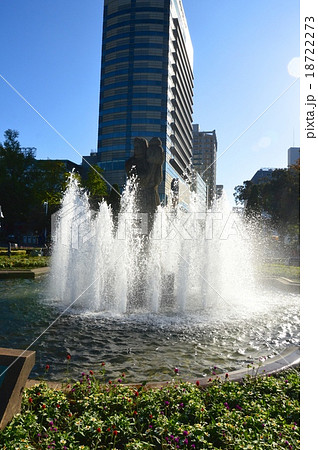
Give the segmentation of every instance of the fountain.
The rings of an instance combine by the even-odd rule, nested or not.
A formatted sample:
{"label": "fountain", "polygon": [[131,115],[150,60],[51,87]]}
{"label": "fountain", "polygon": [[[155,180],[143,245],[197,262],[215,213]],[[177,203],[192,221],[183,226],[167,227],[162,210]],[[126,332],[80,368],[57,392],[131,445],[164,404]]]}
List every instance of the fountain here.
{"label": "fountain", "polygon": [[115,225],[111,208],[106,202],[101,203],[99,211],[94,213],[90,208],[87,194],[81,191],[75,179],[71,180],[58,215],[52,264],[52,279],[55,294],[67,307],[73,302],[74,308],[97,312],[106,311],[111,314],[172,312],[183,313],[196,310],[219,310],[227,306],[235,313],[239,294],[239,304],[244,304],[244,308],[255,306],[255,301],[247,305],[255,286],[253,271],[253,251],[247,227],[239,216],[232,213],[224,198],[219,200],[209,212],[195,194],[191,192],[189,210],[185,212],[172,206],[160,207],[157,187],[162,179],[161,168],[163,160],[163,150],[160,143],[151,151],[152,167],[145,166],[147,143],[146,139],[136,138],[135,155],[126,162],[126,169],[129,176],[121,201],[121,208]]}
{"label": "fountain", "polygon": [[299,345],[299,295],[261,285],[257,269],[259,262],[259,234],[254,226],[245,223],[240,214],[233,212],[224,196],[208,211],[192,191],[187,213],[171,204],[152,209],[150,215],[138,209],[140,192],[134,173],[128,180],[121,201],[121,209],[115,221],[110,205],[102,201],[98,211],[91,210],[87,195],[72,176],[55,223],[55,234],[50,276],[41,280],[8,281],[0,286],[0,315],[4,320],[0,346],[22,348],[34,342],[32,349],[37,350],[37,363],[31,375],[35,377],[41,375],[46,364],[51,367],[47,376],[56,380],[65,378],[65,357],[68,352],[72,356],[67,375],[76,378],[84,370],[97,369],[104,360],[108,378],[113,378],[125,371],[127,381],[162,381],[172,376],[174,367],[178,367],[183,379],[208,376],[216,365],[222,372],[244,367],[261,357],[278,354],[291,345]]}
{"label": "fountain", "polygon": [[[114,227],[111,208],[106,202],[101,204],[97,214],[91,211],[86,193],[81,191],[74,179],[65,194],[55,235],[55,244],[52,259],[52,282],[56,296],[67,306],[74,301],[74,308],[95,312],[106,311],[112,314],[123,314],[134,311],[134,304],[139,302],[131,293],[136,290],[147,299],[141,312],[156,313],[168,309],[181,313],[198,309],[219,309],[221,304],[236,309],[239,295],[239,304],[247,302],[255,288],[253,265],[252,243],[248,238],[246,226],[238,215],[233,214],[223,198],[211,210],[206,212],[193,193],[188,212],[160,206],[153,217],[153,226],[149,237],[148,214],[139,212],[136,206],[136,186],[129,182],[123,195],[117,228]],[[248,307],[255,307],[254,300]]]}

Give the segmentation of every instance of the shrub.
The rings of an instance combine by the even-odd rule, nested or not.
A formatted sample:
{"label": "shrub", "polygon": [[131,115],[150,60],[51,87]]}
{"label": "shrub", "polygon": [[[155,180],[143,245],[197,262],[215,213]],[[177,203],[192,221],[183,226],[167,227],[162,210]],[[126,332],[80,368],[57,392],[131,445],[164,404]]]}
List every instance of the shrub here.
{"label": "shrub", "polygon": [[12,255],[11,257],[5,256],[0,256],[0,269],[28,269],[40,267],[44,267],[48,266],[49,257],[43,256],[38,256],[30,257],[32,256],[27,257],[23,255],[21,256]]}
{"label": "shrub", "polygon": [[212,379],[207,388],[173,380],[160,389],[148,389],[142,386],[138,388],[121,384],[121,380],[104,385],[96,379],[94,374],[83,374],[80,380],[64,391],[52,390],[44,383],[24,391],[22,410],[0,435],[0,443],[3,449],[111,449],[234,449],[299,448],[299,371],[291,370],[277,376],[257,377],[248,377],[240,383],[222,382],[218,379]]}

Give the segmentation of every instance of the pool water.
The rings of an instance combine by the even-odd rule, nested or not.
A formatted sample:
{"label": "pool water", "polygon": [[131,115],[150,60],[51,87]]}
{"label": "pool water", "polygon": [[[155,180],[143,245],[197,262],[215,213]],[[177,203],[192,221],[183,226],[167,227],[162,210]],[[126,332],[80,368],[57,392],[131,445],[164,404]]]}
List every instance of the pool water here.
{"label": "pool water", "polygon": [[[36,350],[36,364],[31,373],[31,377],[65,381],[78,379],[83,371],[93,370],[98,374],[102,367],[107,379],[116,379],[125,371],[127,382],[162,381],[174,376],[174,368],[178,367],[182,379],[208,376],[216,369],[222,372],[248,366],[251,362],[257,363],[261,357],[278,354],[291,345],[299,345],[299,295],[272,290],[261,290],[254,302],[249,299],[249,309],[244,308],[244,302],[232,303],[230,298],[224,303],[220,298],[215,307],[179,312],[167,309],[158,313],[111,314],[104,311],[93,312],[75,304],[65,312],[65,305],[48,295],[48,276],[35,280],[0,280],[0,347]],[[68,353],[72,356],[70,360],[65,359]],[[47,373],[44,367],[48,364],[50,368]]]}

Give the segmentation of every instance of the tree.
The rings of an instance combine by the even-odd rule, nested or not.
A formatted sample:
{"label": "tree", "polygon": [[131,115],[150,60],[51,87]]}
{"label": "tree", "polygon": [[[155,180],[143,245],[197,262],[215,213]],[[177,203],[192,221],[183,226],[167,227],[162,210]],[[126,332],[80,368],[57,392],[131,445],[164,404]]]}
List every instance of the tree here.
{"label": "tree", "polygon": [[64,163],[62,161],[46,160],[41,160],[36,162],[35,175],[33,186],[33,189],[36,203],[41,204],[46,201],[54,208],[58,208],[67,185],[69,175],[66,171]]}
{"label": "tree", "polygon": [[246,181],[240,186],[236,186],[234,195],[236,203],[244,203],[246,217],[250,218],[251,216],[258,217],[265,212],[270,218],[270,224],[276,228],[283,235],[288,235],[289,239],[294,243],[294,247],[297,248],[299,241],[300,203],[300,165],[298,163],[288,169],[277,169],[273,171],[271,179],[261,183],[255,184],[250,181]]}
{"label": "tree", "polygon": [[299,224],[300,216],[300,168],[299,164],[287,169],[278,169],[274,171],[270,182],[263,184],[262,188],[263,208],[271,215],[273,223],[280,224]]}
{"label": "tree", "polygon": [[121,198],[120,193],[120,189],[118,185],[119,184],[113,184],[109,195],[107,200],[108,204],[112,206],[112,208],[113,212],[118,213],[120,208],[120,202]]}
{"label": "tree", "polygon": [[97,165],[93,165],[89,170],[86,179],[82,183],[83,187],[87,189],[89,195],[90,203],[91,207],[96,210],[99,204],[102,200],[107,199],[108,195],[107,185],[102,175],[103,173],[102,169]]}
{"label": "tree", "polygon": [[50,234],[50,216],[59,209],[62,198],[67,186],[69,175],[66,171],[65,165],[62,161],[46,160],[34,161],[32,186],[30,186],[29,216],[26,220],[28,225],[29,230],[35,230],[40,231],[46,229],[48,234]]}
{"label": "tree", "polygon": [[0,191],[1,195],[0,200],[4,217],[4,227],[6,232],[11,233],[21,230],[23,223],[28,212],[30,197],[30,187],[32,183],[32,169],[35,159],[32,153],[22,151],[18,140],[19,132],[9,129],[4,132],[5,139],[2,145],[0,142]]}
{"label": "tree", "polygon": [[262,211],[262,204],[261,191],[259,185],[255,184],[250,181],[244,181],[243,185],[237,186],[235,187],[235,191],[234,195],[236,204],[243,203],[245,207],[245,215],[250,218],[254,217],[258,218]]}
{"label": "tree", "polygon": [[[51,214],[58,209],[64,192],[67,186],[69,175],[66,171],[65,165],[62,161],[42,160],[36,161],[32,151],[22,150],[18,140],[19,132],[10,129],[4,132],[5,139],[2,145],[0,142],[0,203],[4,216],[3,223],[4,227],[3,232],[6,234],[13,234],[17,237],[22,234],[36,232],[40,235],[45,228],[49,232]],[[76,176],[80,178],[77,173]]]}
{"label": "tree", "polygon": [[116,228],[117,228],[118,222],[118,217],[120,210],[120,204],[121,200],[120,189],[118,185],[119,184],[113,184],[110,193],[108,197],[107,202],[111,207],[113,215],[113,219],[115,227]]}

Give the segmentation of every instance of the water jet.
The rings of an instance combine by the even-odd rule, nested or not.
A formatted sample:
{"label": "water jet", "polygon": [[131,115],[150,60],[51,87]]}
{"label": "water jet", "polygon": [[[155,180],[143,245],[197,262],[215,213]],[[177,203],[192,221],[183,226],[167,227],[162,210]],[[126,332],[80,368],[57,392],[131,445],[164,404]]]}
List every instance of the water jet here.
{"label": "water jet", "polygon": [[38,358],[31,377],[42,376],[46,364],[51,365],[47,377],[56,380],[65,380],[66,353],[72,354],[68,376],[75,378],[84,370],[98,370],[102,362],[106,362],[107,377],[114,378],[125,372],[127,382],[160,381],[169,379],[177,366],[183,379],[209,377],[216,366],[219,373],[242,368],[264,356],[275,356],[292,346],[299,346],[299,295],[261,284],[256,268],[259,263],[259,234],[255,245],[255,226],[246,223],[239,214],[234,213],[225,198],[219,199],[208,211],[193,192],[187,213],[172,205],[159,206],[151,218],[151,233],[147,224],[147,214],[138,210],[136,199],[136,183],[129,179],[122,196],[121,207],[115,225],[111,207],[105,202],[101,203],[98,211],[91,211],[87,194],[80,187],[75,179],[71,179],[55,222],[54,245],[49,276],[35,280],[8,280],[1,283],[0,307],[2,323],[1,347],[25,348],[33,342]]}

